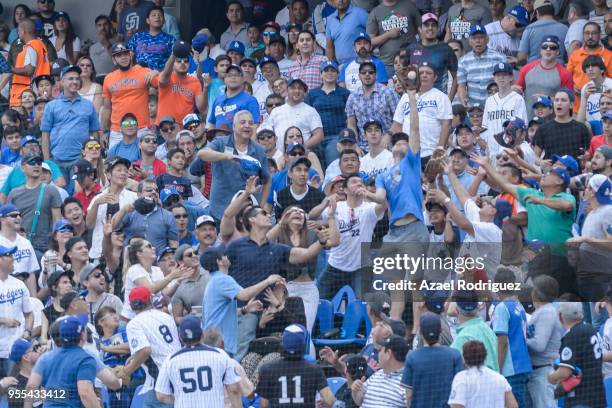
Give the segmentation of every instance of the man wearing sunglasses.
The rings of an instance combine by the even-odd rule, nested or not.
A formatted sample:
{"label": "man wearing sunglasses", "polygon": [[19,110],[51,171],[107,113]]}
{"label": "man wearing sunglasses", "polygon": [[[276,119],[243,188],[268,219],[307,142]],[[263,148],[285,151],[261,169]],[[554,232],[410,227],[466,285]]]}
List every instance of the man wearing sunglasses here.
{"label": "man wearing sunglasses", "polygon": [[180,42],[174,45],[174,50],[164,65],[160,75],[153,80],[152,85],[158,87],[159,91],[157,117],[159,120],[168,114],[179,120],[194,111],[194,106],[202,113],[205,108],[205,100],[199,80],[195,77],[188,74],[190,49],[184,42]]}
{"label": "man wearing sunglasses", "polygon": [[106,270],[106,265],[102,264],[93,264],[89,263],[80,271],[80,280],[87,292],[84,298],[89,306],[89,318],[90,322],[95,322],[94,317],[100,308],[104,306],[109,306],[116,310],[123,310],[123,305],[120,299],[113,294],[108,293],[110,280]]}
{"label": "man wearing sunglasses", "polygon": [[38,9],[38,13],[33,14],[40,19],[43,25],[42,35],[46,38],[51,38],[54,34],[54,23],[57,13],[55,10],[55,0],[37,0],[36,4]]}
{"label": "man wearing sunglasses", "polygon": [[[538,46],[542,43],[543,39],[549,36],[555,36],[560,39],[565,39],[568,30],[568,26],[560,22],[555,20],[555,12],[553,4],[551,0],[537,0],[532,4],[538,20],[529,25],[523,33],[520,44],[517,58],[519,64],[525,64],[527,61],[532,62],[538,58]],[[558,45],[560,52],[557,59],[562,64],[566,57],[566,50],[562,41]]]}
{"label": "man wearing sunglasses", "polygon": [[166,164],[154,156],[158,148],[157,137],[151,132],[143,134],[138,144],[140,152],[141,159],[134,162],[131,169],[131,178],[137,181],[148,178],[154,178],[166,172]]}
{"label": "man wearing sunglasses", "polygon": [[43,158],[36,153],[32,153],[27,155],[22,159],[21,168],[26,177],[26,181],[25,185],[11,191],[8,196],[7,202],[14,204],[22,215],[22,224],[25,230],[29,234],[28,238],[32,243],[34,249],[43,253],[47,250],[53,223],[61,217],[60,208],[62,203],[58,190],[49,186],[43,185],[41,178]]}
{"label": "man wearing sunglasses", "polygon": [[109,157],[121,157],[131,162],[133,162],[141,159],[140,150],[139,151],[137,136],[139,127],[138,126],[138,121],[136,117],[133,113],[129,112],[122,116],[121,123],[121,130],[122,140],[115,144],[108,150],[107,155]]}

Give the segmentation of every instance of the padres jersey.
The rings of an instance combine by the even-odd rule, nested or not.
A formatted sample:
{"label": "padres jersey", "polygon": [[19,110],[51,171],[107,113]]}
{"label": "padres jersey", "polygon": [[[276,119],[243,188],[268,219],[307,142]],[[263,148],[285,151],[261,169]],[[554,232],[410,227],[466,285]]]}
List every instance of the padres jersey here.
{"label": "padres jersey", "polygon": [[146,347],[151,347],[151,355],[143,365],[146,375],[146,379],[142,389],[141,394],[154,388],[155,381],[158,376],[159,369],[166,358],[170,355],[179,351],[181,347],[175,322],[170,315],[154,309],[151,309],[140,313],[126,325],[126,329],[131,355]]}
{"label": "padres jersey", "polygon": [[224,385],[234,384],[240,381],[240,376],[236,373],[234,364],[230,358],[224,351],[204,345],[197,345],[193,347],[184,348],[170,356],[165,360],[160,370],[155,389],[158,392],[168,395],[174,395],[174,408],[198,408],[202,407],[213,408],[224,408]]}
{"label": "padres jersey", "polygon": [[498,93],[487,98],[484,109],[483,118],[483,127],[487,129],[486,133],[483,136],[488,144],[491,158],[495,156],[501,148],[494,138],[495,134],[500,133],[504,131],[503,125],[505,121],[510,120],[516,117],[522,119],[526,124],[528,120],[525,103],[523,97],[514,91],[512,91],[502,99]]}

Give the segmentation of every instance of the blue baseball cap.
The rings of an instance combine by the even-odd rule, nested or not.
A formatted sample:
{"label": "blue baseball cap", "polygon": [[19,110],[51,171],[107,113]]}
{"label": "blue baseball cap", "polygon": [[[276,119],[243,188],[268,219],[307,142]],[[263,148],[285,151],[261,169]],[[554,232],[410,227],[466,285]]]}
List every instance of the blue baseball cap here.
{"label": "blue baseball cap", "polygon": [[524,27],[528,25],[529,23],[529,17],[528,12],[525,7],[518,5],[517,5],[510,10],[508,14],[516,18],[519,26]]}
{"label": "blue baseball cap", "polygon": [[67,220],[62,218],[57,221],[53,226],[53,232],[62,232],[65,230],[69,230],[74,231],[74,228],[71,223]]}
{"label": "blue baseball cap", "polygon": [[473,291],[465,290],[461,290],[454,295],[454,299],[458,308],[463,311],[468,312],[476,310],[478,307],[478,302],[476,293]]}
{"label": "blue baseball cap", "polygon": [[76,65],[69,65],[65,67],[64,67],[61,72],[60,78],[62,78],[67,74],[71,72],[74,72],[80,75],[82,71],[80,67]]}
{"label": "blue baseball cap", "polygon": [[59,330],[60,336],[63,341],[72,341],[79,338],[81,334],[86,328],[88,320],[88,315],[74,315],[66,318],[60,321],[60,326]]}
{"label": "blue baseball cap", "polygon": [[437,313],[441,313],[444,309],[445,303],[449,296],[449,292],[445,291],[423,290],[421,293],[424,299],[427,309],[433,312]]}
{"label": "blue baseball cap", "polygon": [[171,254],[175,254],[176,250],[175,248],[171,247],[166,247],[162,249],[157,257],[157,262],[159,263],[160,261],[164,256],[165,255],[169,253]]}
{"label": "blue baseball cap", "polygon": [[299,83],[302,85],[306,92],[308,91],[308,86],[302,79],[298,78],[291,78],[288,83],[288,85],[289,87],[293,85],[295,83]]}
{"label": "blue baseball cap", "polygon": [[594,192],[595,190],[595,195],[598,202],[602,205],[612,205],[612,185],[608,177],[602,174],[597,174],[592,176],[589,180],[589,185]]}
{"label": "blue baseball cap", "polygon": [[284,350],[289,354],[304,354],[306,350],[306,342],[307,332],[304,326],[297,324],[291,324],[284,329],[281,342]]}
{"label": "blue baseball cap", "polygon": [[278,66],[278,64],[276,60],[273,57],[269,56],[264,56],[260,61],[259,63],[259,67],[263,67],[264,65],[268,63],[272,63]]}
{"label": "blue baseball cap", "polygon": [[559,162],[564,165],[569,172],[571,176],[577,175],[579,171],[579,165],[575,158],[570,155],[566,155],[560,156],[555,154],[551,158],[552,163]]}
{"label": "blue baseball cap", "polygon": [[0,217],[4,217],[11,213],[16,212],[20,212],[20,211],[14,204],[8,203],[1,206],[0,207]]}
{"label": "blue baseball cap", "polygon": [[196,340],[201,338],[202,333],[202,329],[201,324],[202,324],[202,320],[194,315],[189,315],[182,319],[178,329],[180,339],[184,341],[191,341]]}
{"label": "blue baseball cap", "polygon": [[508,219],[512,216],[512,206],[508,200],[504,199],[497,199],[495,202],[496,213],[495,216],[494,223],[501,229],[504,221]]}
{"label": "blue baseball cap", "polygon": [[357,36],[355,37],[354,42],[356,42],[361,39],[364,39],[371,43],[371,37],[365,32],[359,32]]}
{"label": "blue baseball cap", "polygon": [[10,247],[5,247],[0,245],[0,257],[9,255],[13,255],[17,250],[17,248],[16,246]]}
{"label": "blue baseball cap", "polygon": [[552,102],[550,98],[545,96],[540,96],[533,102],[532,107],[534,109],[539,105],[543,105],[543,106],[552,108],[553,106]]}
{"label": "blue baseball cap", "polygon": [[305,148],[304,145],[298,142],[293,142],[293,143],[287,146],[286,153],[289,154],[295,150],[296,148],[300,148],[301,149],[305,152]]}
{"label": "blue baseball cap", "polygon": [[245,154],[246,155],[238,155],[237,159],[240,165],[241,172],[248,176],[258,174],[262,169],[261,163],[253,157]]}
{"label": "blue baseball cap", "polygon": [[558,177],[562,179],[564,188],[565,188],[569,185],[570,179],[570,174],[564,169],[560,167],[553,167],[552,172],[554,172]]}
{"label": "blue baseball cap", "polygon": [[509,64],[505,62],[501,62],[497,64],[496,64],[493,70],[493,74],[501,73],[512,74],[513,72],[513,67]]}
{"label": "blue baseball cap", "polygon": [[522,119],[518,117],[515,117],[510,120],[503,123],[504,128],[508,127],[506,126],[511,126],[511,127],[525,130],[527,129],[527,125],[525,123]]}
{"label": "blue baseball cap", "polygon": [[9,359],[15,363],[19,363],[24,355],[32,348],[33,343],[23,338],[18,338],[13,344],[10,350]]}
{"label": "blue baseball cap", "polygon": [[160,194],[160,198],[163,204],[168,199],[173,196],[180,196],[180,193],[173,187],[169,188],[165,188],[161,190]]}
{"label": "blue baseball cap", "polygon": [[192,40],[192,48],[199,53],[203,51],[209,40],[209,39],[208,35],[204,34],[197,34]]}
{"label": "blue baseball cap", "polygon": [[560,41],[558,37],[554,35],[549,35],[545,37],[544,37],[540,44],[549,43],[553,43],[558,46],[559,46]]}
{"label": "blue baseball cap", "polygon": [[322,72],[326,69],[328,68],[332,68],[336,70],[338,73],[339,69],[338,65],[336,62],[327,60],[329,61],[325,61],[320,64],[320,72]]}
{"label": "blue baseball cap", "polygon": [[234,51],[244,55],[245,51],[245,47],[243,43],[239,41],[232,41],[228,47],[226,51],[228,52],[230,51]]}
{"label": "blue baseball cap", "polygon": [[426,339],[431,340],[438,339],[440,335],[441,331],[441,320],[439,315],[431,312],[426,312],[421,315],[420,320],[420,328],[422,336]]}
{"label": "blue baseball cap", "polygon": [[471,37],[478,34],[482,34],[487,35],[487,31],[486,31],[485,27],[479,24],[475,24],[471,26],[469,37],[470,36]]}
{"label": "blue baseball cap", "polygon": [[20,142],[20,146],[22,147],[29,143],[34,143],[39,144],[39,142],[37,138],[31,135],[27,135],[23,137]]}

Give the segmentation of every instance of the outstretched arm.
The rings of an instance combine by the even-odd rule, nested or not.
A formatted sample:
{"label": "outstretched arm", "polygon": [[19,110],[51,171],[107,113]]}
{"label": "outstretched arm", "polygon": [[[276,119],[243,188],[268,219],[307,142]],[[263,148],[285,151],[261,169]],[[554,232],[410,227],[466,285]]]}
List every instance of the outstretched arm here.
{"label": "outstretched arm", "polygon": [[487,157],[474,154],[473,153],[470,157],[472,161],[476,162],[479,166],[483,167],[492,181],[504,191],[510,194],[514,197],[518,199],[517,186],[509,182],[499,173],[494,169],[489,162]]}
{"label": "outstretched arm", "polygon": [[418,110],[416,96],[416,90],[408,90],[405,92],[409,95],[410,115],[410,127],[409,144],[410,148],[414,154],[420,151],[420,140],[419,125]]}

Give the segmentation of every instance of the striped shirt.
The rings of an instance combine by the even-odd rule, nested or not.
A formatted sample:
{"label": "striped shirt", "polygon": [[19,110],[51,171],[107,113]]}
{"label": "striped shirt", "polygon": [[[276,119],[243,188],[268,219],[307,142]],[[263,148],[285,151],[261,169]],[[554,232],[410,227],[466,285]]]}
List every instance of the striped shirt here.
{"label": "striped shirt", "polygon": [[386,374],[382,368],[376,372],[364,383],[363,390],[363,400],[361,408],[377,408],[381,407],[392,408],[396,407],[401,408],[406,407],[405,391],[401,384],[404,366],[400,370]]}
{"label": "striped shirt", "polygon": [[309,90],[321,87],[322,81],[320,70],[320,66],[322,62],[327,61],[327,58],[324,56],[313,54],[307,61],[303,62],[299,56],[288,69],[288,74],[290,78],[298,78],[304,81],[307,85]]}
{"label": "striped shirt", "polygon": [[477,57],[472,50],[460,59],[458,66],[458,71],[457,80],[459,85],[466,85],[469,102],[470,106],[477,103],[484,104],[487,97],[487,93],[486,89],[489,83],[493,82],[493,67],[497,64],[505,61],[505,56],[488,47],[484,53]]}
{"label": "striped shirt", "polygon": [[182,349],[166,359],[161,368],[155,388],[156,392],[168,395],[174,395],[174,408],[194,408],[198,407],[217,408],[224,408],[224,386],[240,382],[240,377],[236,372],[231,359],[224,351],[200,344],[195,346]]}
{"label": "striped shirt", "polygon": [[126,329],[130,351],[132,356],[140,350],[147,347],[151,348],[151,356],[142,364],[146,374],[146,379],[141,391],[141,395],[154,388],[155,380],[158,376],[159,370],[162,364],[167,357],[180,350],[181,347],[175,322],[169,314],[154,309],[150,309],[137,314],[127,325]]}

